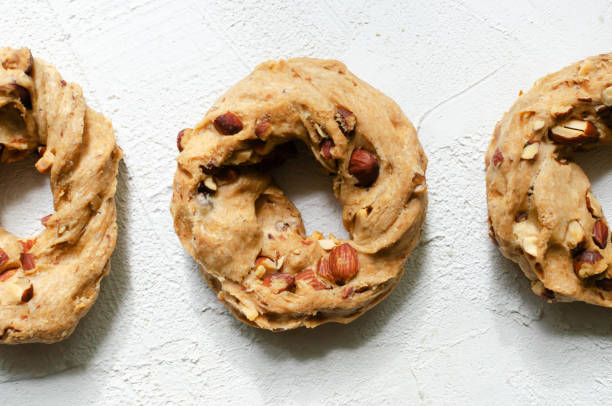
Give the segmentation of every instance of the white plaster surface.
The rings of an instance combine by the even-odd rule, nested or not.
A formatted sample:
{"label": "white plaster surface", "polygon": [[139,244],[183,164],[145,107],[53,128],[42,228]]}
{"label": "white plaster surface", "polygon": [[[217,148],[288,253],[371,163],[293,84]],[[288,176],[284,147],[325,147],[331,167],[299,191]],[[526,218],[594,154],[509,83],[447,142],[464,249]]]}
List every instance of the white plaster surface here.
{"label": "white plaster surface", "polygon": [[[0,42],[5,45],[30,47],[35,55],[54,63],[66,79],[81,83],[89,104],[111,118],[126,158],[120,169],[118,196],[120,234],[110,276],[104,280],[98,301],[70,339],[57,345],[29,345],[0,348],[0,405],[329,404],[474,404],[597,405],[612,404],[612,312],[580,303],[548,305],[532,294],[518,267],[501,257],[487,237],[483,155],[495,123],[522,89],[526,91],[537,78],[589,55],[612,51],[612,1],[500,1],[422,0],[393,2],[324,0],[291,3],[278,0],[236,1],[107,0],[103,1],[0,1]],[[306,55],[343,60],[353,72],[394,98],[416,125],[429,159],[430,206],[422,241],[407,262],[404,280],[387,300],[348,326],[334,325],[273,335],[238,323],[216,299],[175,237],[168,207],[175,164],[177,131],[197,122],[215,99],[264,59]],[[51,210],[50,191],[28,163],[1,168],[1,224],[26,236],[36,232],[38,219]],[[329,191],[330,183],[306,157],[277,170],[279,181],[303,212],[308,230],[340,232],[339,210]],[[612,210],[609,150],[582,158],[605,208]]]}

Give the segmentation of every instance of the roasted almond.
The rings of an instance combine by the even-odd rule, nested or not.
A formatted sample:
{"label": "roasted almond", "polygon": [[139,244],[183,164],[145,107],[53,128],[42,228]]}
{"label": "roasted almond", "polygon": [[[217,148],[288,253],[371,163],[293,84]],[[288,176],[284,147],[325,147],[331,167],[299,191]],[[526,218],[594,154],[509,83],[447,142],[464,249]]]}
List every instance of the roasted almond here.
{"label": "roasted almond", "polygon": [[571,249],[575,248],[583,242],[585,238],[585,233],[583,228],[581,224],[576,220],[574,220],[569,223],[565,238],[567,246]]}
{"label": "roasted almond", "polygon": [[183,136],[184,136],[187,129],[180,130],[177,136],[177,147],[180,153],[181,152],[183,151],[182,140]]}
{"label": "roasted almond", "polygon": [[34,291],[33,286],[31,283],[23,292],[21,296],[21,300],[24,304],[25,303],[29,302],[32,298],[34,294]]}
{"label": "roasted almond", "polygon": [[206,184],[205,181],[201,181],[198,185],[197,191],[202,194],[205,195],[211,195],[215,193],[215,190],[210,189]]}
{"label": "roasted almond", "polygon": [[351,135],[354,131],[356,124],[356,116],[350,111],[344,108],[338,107],[335,117],[336,121],[339,125],[340,129],[344,135]]}
{"label": "roasted almond", "polygon": [[27,239],[19,240],[19,242],[22,247],[23,252],[26,253],[30,251],[30,250],[36,242],[36,238],[32,238],[34,239]]}
{"label": "roasted almond", "polygon": [[349,298],[354,292],[354,287],[352,286],[345,286],[342,290],[342,298],[345,299]]}
{"label": "roasted almond", "polygon": [[578,277],[583,278],[589,277],[598,274],[606,270],[606,265],[600,262],[603,258],[599,251],[593,250],[586,250],[579,254],[574,260],[574,271]]}
{"label": "roasted almond", "polygon": [[333,248],[329,257],[329,262],[330,272],[334,282],[339,284],[343,284],[350,279],[355,276],[359,269],[358,255],[355,249],[349,243],[344,243]]}
{"label": "roasted almond", "polygon": [[587,191],[586,196],[586,204],[589,211],[593,217],[598,218],[602,216],[603,214],[601,206],[597,200],[590,191]]}
{"label": "roasted almond", "polygon": [[4,282],[6,281],[16,274],[17,270],[18,269],[10,269],[0,273],[0,282]]}
{"label": "roasted almond", "polygon": [[334,145],[334,143],[332,139],[328,138],[322,141],[320,145],[321,154],[326,160],[330,160],[332,158],[331,153],[331,149]]}
{"label": "roasted almond", "polygon": [[492,157],[492,163],[494,167],[499,167],[503,163],[504,159],[502,152],[497,148],[494,153]]}
{"label": "roasted almond", "polygon": [[535,158],[539,151],[539,144],[540,143],[537,142],[533,143],[526,143],[524,147],[521,155],[521,159],[528,160]]}
{"label": "roasted almond", "polygon": [[30,270],[35,268],[35,261],[33,255],[28,253],[21,253],[20,255],[20,259],[22,266],[25,271]]}
{"label": "roasted almond", "polygon": [[47,224],[47,223],[52,216],[52,214],[48,214],[50,215],[45,216],[42,218],[41,219],[41,224],[44,226],[48,225]]}
{"label": "roasted almond", "polygon": [[424,194],[427,189],[426,180],[425,176],[417,172],[413,175],[412,183],[414,186],[414,193],[417,194]]}
{"label": "roasted almond", "polygon": [[296,283],[303,282],[310,286],[315,290],[321,290],[332,289],[326,285],[317,278],[314,270],[310,269],[306,269],[295,276]]}
{"label": "roasted almond", "polygon": [[348,172],[358,180],[357,186],[367,187],[373,184],[376,180],[379,174],[379,164],[376,157],[373,153],[361,148],[353,150],[349,163]]}
{"label": "roasted almond", "polygon": [[272,274],[265,277],[263,282],[264,286],[269,287],[273,292],[277,294],[290,289],[294,286],[295,281],[295,277],[293,275],[285,273],[275,273],[277,274]]}
{"label": "roasted almond", "polygon": [[265,118],[258,119],[256,122],[255,129],[255,135],[260,139],[264,139],[268,137],[268,136],[271,132],[271,126],[267,117],[263,117]]}
{"label": "roasted almond", "polygon": [[569,105],[554,105],[551,109],[551,115],[556,118],[566,116],[573,110],[573,106]]}
{"label": "roasted almond", "polygon": [[235,134],[239,132],[243,129],[243,125],[239,117],[230,111],[215,118],[214,125],[218,132],[225,135],[231,135]]}
{"label": "roasted almond", "polygon": [[603,249],[605,248],[608,242],[608,237],[609,235],[607,226],[603,220],[597,220],[594,225],[592,230],[594,243],[600,248]]}
{"label": "roasted almond", "polygon": [[255,261],[255,267],[262,266],[264,267],[266,271],[274,270],[278,270],[279,269],[277,266],[276,261],[264,256],[259,256]]}
{"label": "roasted almond", "polygon": [[597,141],[599,137],[599,133],[593,124],[588,121],[572,119],[550,129],[549,134],[550,139],[561,144],[578,144]]}
{"label": "roasted almond", "polygon": [[334,281],[334,277],[331,273],[331,271],[328,260],[324,258],[321,258],[318,263],[317,266],[317,274],[322,277],[330,281]]}

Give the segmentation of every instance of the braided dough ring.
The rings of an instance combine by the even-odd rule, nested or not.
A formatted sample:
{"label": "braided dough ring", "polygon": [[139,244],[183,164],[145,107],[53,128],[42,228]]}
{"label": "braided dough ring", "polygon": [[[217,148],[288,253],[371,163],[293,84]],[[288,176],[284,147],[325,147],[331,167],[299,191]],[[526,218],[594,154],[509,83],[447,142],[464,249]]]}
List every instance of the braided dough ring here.
{"label": "braided dough ring", "polygon": [[116,178],[121,151],[116,145],[110,121],[87,106],[79,85],[64,82],[54,67],[38,59],[33,59],[28,49],[0,48],[0,126],[1,162],[10,162],[20,159],[38,149],[40,157],[36,164],[37,171],[49,173],[55,213],[42,219],[45,229],[35,239],[23,240],[0,227],[0,342],[12,344],[31,342],[56,342],[69,336],[82,316],[86,314],[98,295],[100,280],[110,271],[109,258],[114,248],[117,234],[115,203]]}
{"label": "braided dough ring", "polygon": [[532,291],[548,300],[567,301],[578,300],[612,308],[612,248],[607,223],[600,206],[591,191],[590,182],[580,167],[567,159],[573,150],[585,150],[612,142],[612,53],[589,58],[539,80],[529,92],[520,96],[514,105],[498,124],[486,155],[487,173],[487,194],[491,235],[505,256],[518,263],[525,274],[532,282]]}
{"label": "braided dough ring", "polygon": [[[205,277],[218,296],[239,319],[254,326],[274,330],[284,330],[302,326],[313,327],[330,321],[348,323],[386,297],[401,278],[406,258],[419,239],[427,202],[425,179],[426,159],[413,126],[394,102],[350,73],[342,63],[336,61],[300,58],[291,60],[265,62],[218,100],[196,127],[179,132],[179,155],[171,210],[175,219],[175,229],[184,247],[198,262]],[[353,239],[346,241],[331,236],[326,240],[318,231],[306,237],[300,213],[275,184],[265,169],[295,139],[304,142],[324,168],[334,175],[333,190],[343,209],[343,223]]]}

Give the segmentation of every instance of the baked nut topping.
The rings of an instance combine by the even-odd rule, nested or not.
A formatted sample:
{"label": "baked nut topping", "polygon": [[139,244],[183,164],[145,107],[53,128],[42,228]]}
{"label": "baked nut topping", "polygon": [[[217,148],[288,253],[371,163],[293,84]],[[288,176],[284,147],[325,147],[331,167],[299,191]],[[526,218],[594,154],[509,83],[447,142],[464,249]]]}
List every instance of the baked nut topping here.
{"label": "baked nut topping", "polygon": [[[246,79],[239,82],[220,97],[197,125],[184,131],[176,144],[183,151],[178,154],[171,207],[176,232],[184,247],[200,266],[202,274],[219,299],[242,321],[250,325],[275,331],[316,326],[329,322],[348,323],[382,300],[398,283],[407,257],[419,240],[427,206],[426,159],[413,126],[394,102],[350,73],[341,62],[306,58],[281,61],[269,61],[259,65]],[[342,206],[342,220],[350,239],[315,232],[307,234],[299,211],[275,183],[269,169],[290,164],[297,152],[296,143],[303,143],[314,158],[333,179],[333,192]]]}

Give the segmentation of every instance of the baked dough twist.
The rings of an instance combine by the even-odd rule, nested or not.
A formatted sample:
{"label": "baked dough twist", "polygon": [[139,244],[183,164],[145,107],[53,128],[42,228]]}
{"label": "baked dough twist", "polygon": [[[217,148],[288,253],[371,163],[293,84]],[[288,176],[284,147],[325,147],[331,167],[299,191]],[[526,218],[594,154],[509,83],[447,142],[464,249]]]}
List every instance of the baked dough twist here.
{"label": "baked dough twist", "polygon": [[569,159],[571,152],[595,148],[612,142],[612,53],[588,58],[537,81],[531,90],[521,96],[498,124],[486,155],[487,175],[487,195],[491,236],[505,256],[518,263],[525,274],[532,282],[532,291],[548,300],[566,301],[579,300],[598,305],[612,307],[612,246],[607,223],[600,206],[591,191],[591,184],[581,168]]}
{"label": "baked dough twist", "polygon": [[11,344],[33,342],[56,342],[70,335],[81,317],[85,315],[98,295],[100,281],[110,270],[109,258],[114,248],[117,234],[115,200],[116,178],[121,151],[116,145],[110,120],[86,106],[80,86],[64,81],[54,67],[39,59],[33,59],[28,49],[0,48],[0,128],[1,162],[17,161],[38,148],[40,158],[36,163],[37,171],[49,173],[55,213],[42,219],[45,229],[36,238],[24,240],[0,228],[0,342]]}
{"label": "baked dough twist", "polygon": [[[181,131],[178,137],[179,154],[171,208],[175,221],[175,229],[185,249],[197,260],[206,279],[218,296],[240,320],[255,326],[278,331],[304,326],[313,327],[330,321],[348,323],[386,297],[399,281],[406,258],[419,239],[427,204],[425,173],[427,161],[413,126],[394,102],[350,73],[341,62],[326,60],[299,58],[284,61],[263,63],[219,99],[195,128]],[[291,140],[300,140],[308,146],[320,164],[334,176],[333,190],[343,209],[343,223],[352,238],[348,241],[332,237],[325,239],[318,231],[306,237],[300,213],[275,184],[265,169],[288,149]]]}

